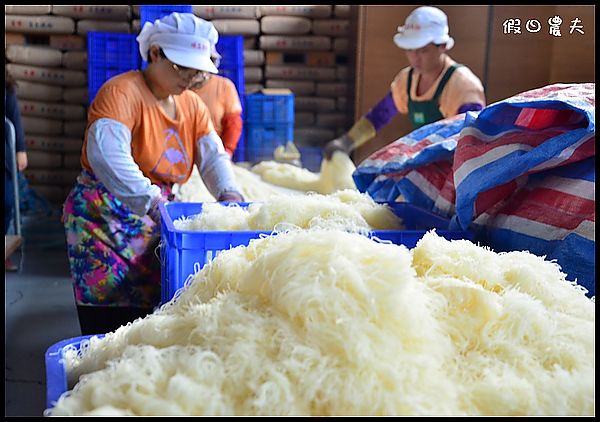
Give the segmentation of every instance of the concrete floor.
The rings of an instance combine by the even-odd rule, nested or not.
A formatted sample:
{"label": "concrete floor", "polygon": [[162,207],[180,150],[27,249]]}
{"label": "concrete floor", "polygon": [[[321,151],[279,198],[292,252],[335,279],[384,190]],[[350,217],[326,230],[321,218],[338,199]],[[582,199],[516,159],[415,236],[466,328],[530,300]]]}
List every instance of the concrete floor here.
{"label": "concrete floor", "polygon": [[71,283],[64,232],[60,219],[59,211],[55,210],[51,215],[24,217],[22,231],[25,243],[13,257],[13,262],[18,264],[21,260],[21,268],[15,272],[5,272],[5,416],[42,416],[46,405],[46,381],[44,355],[47,349],[56,342],[81,335],[77,315]]}

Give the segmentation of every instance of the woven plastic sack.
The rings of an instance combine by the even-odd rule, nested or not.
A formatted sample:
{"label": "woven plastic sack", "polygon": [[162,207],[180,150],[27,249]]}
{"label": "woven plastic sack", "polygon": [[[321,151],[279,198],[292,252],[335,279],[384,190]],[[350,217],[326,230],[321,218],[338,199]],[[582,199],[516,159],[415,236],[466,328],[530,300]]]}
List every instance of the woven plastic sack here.
{"label": "woven plastic sack", "polygon": [[584,287],[590,296],[595,295],[595,84],[556,84],[526,92],[488,106],[478,113],[467,113],[424,126],[378,151],[360,164],[353,176],[359,190],[368,193],[377,200],[395,200],[399,198],[452,218],[452,229],[472,229],[475,233],[475,240],[498,251],[525,250],[558,262],[569,279]]}

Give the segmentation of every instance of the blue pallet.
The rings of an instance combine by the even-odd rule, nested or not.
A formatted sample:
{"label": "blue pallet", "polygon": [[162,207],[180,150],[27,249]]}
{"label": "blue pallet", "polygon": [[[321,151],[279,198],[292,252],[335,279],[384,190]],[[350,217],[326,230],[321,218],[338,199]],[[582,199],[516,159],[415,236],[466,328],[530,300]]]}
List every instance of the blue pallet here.
{"label": "blue pallet", "polygon": [[323,156],[322,147],[300,146],[296,145],[297,148],[301,155],[301,163],[303,167],[313,172],[319,172]]}
{"label": "blue pallet", "polygon": [[[203,203],[183,203],[173,202],[159,205],[161,216],[161,240],[162,246],[160,251],[161,261],[161,303],[166,303],[172,298],[176,291],[183,287],[186,279],[213,259],[219,252],[241,245],[248,245],[250,240],[259,238],[261,234],[271,235],[271,231],[240,231],[236,232],[214,231],[203,232],[179,230],[175,229],[173,221],[183,216],[190,217],[201,213]],[[383,240],[388,240],[395,244],[402,244],[410,248],[414,247],[428,230],[435,228],[437,234],[448,239],[467,239],[472,240],[473,236],[470,231],[448,231],[449,220],[410,204],[404,203],[389,203],[395,214],[401,218],[406,230],[377,230],[372,232],[371,236]],[[247,207],[250,203],[238,203],[243,207]]]}
{"label": "blue pallet", "polygon": [[246,114],[246,121],[254,123],[294,123],[294,94],[284,95],[266,95],[262,93],[253,93],[245,96]]}
{"label": "blue pallet", "polygon": [[[45,354],[46,380],[46,408],[52,408],[61,395],[68,390],[68,383],[66,371],[62,361],[64,349],[74,347],[79,350],[81,342],[86,339],[93,337],[93,335],[87,335],[85,336],[75,337],[57,342],[48,348]],[[97,337],[103,337],[105,334],[98,334]]]}

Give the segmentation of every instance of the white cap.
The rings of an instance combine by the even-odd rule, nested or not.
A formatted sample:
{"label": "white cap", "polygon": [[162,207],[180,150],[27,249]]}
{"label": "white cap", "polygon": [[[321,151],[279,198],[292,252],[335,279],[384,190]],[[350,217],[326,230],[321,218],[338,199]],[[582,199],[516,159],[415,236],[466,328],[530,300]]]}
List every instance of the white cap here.
{"label": "white cap", "polygon": [[397,46],[403,49],[416,49],[421,48],[430,43],[439,44],[446,44],[446,50],[450,50],[454,44],[453,38],[449,36],[447,17],[445,13],[437,8],[429,6],[424,6],[416,9],[406,18],[405,25],[398,27],[398,32],[393,39]]}
{"label": "white cap", "polygon": [[141,55],[144,60],[148,60],[148,52],[151,46],[156,44],[161,47],[168,59],[177,65],[213,73],[219,73],[211,59],[211,52],[218,39],[218,32],[212,23],[197,17],[190,13],[182,13],[174,12],[169,15],[151,22],[146,22],[137,38]]}
{"label": "white cap", "polygon": [[220,55],[216,49],[216,45],[218,41],[218,33],[215,27],[215,31],[210,32],[208,38],[209,42],[211,46],[211,56],[216,58],[221,59],[222,56]]}

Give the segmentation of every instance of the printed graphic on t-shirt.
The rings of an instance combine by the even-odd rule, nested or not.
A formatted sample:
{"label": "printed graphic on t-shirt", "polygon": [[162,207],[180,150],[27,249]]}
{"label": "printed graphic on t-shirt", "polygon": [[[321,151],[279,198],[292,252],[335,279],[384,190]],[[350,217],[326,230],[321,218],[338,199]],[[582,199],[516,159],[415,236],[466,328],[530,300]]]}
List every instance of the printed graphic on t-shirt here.
{"label": "printed graphic on t-shirt", "polygon": [[414,114],[413,112],[413,117],[416,124],[422,124],[425,122],[425,118],[424,113],[420,112],[415,112]]}
{"label": "printed graphic on t-shirt", "polygon": [[163,142],[163,152],[156,165],[150,172],[163,180],[169,180],[174,183],[178,183],[186,179],[188,173],[191,168],[191,161],[186,152],[178,133],[175,129],[170,128],[165,131],[166,135]]}

